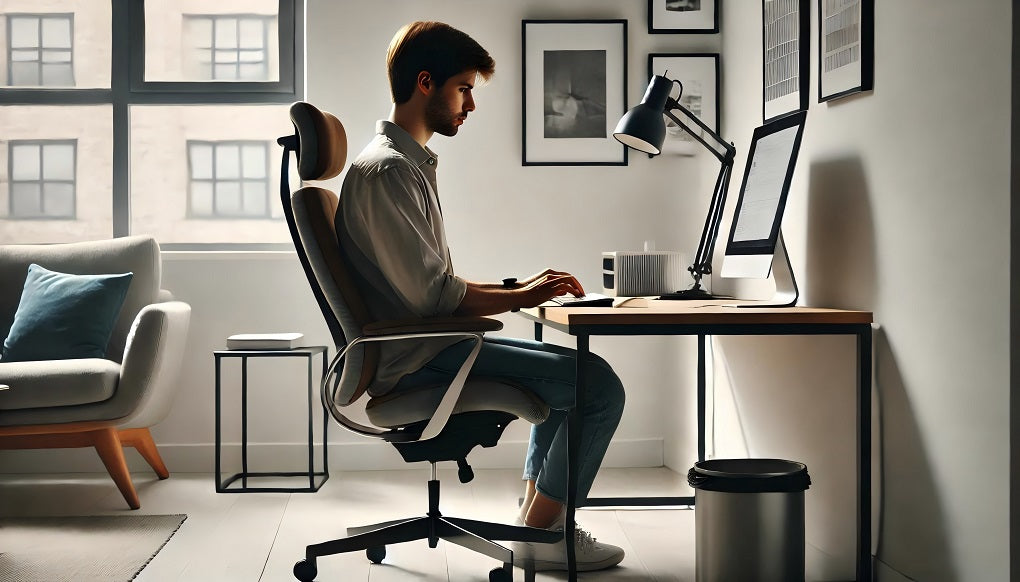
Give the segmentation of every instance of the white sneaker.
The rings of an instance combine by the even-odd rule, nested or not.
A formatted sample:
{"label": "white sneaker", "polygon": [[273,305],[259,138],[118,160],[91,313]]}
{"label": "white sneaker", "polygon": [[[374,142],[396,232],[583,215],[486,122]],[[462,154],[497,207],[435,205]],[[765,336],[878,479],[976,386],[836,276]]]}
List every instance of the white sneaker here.
{"label": "white sneaker", "polygon": [[[578,525],[575,525],[575,558],[577,571],[592,571],[605,569],[619,564],[625,556],[624,550],[617,546],[605,543],[601,543]],[[566,541],[562,539],[554,543],[520,542],[511,542],[514,566],[524,568],[528,565],[533,565],[535,571],[556,570],[567,570]],[[554,531],[563,532],[563,526],[559,523]],[[524,525],[522,520],[518,519],[516,525]]]}

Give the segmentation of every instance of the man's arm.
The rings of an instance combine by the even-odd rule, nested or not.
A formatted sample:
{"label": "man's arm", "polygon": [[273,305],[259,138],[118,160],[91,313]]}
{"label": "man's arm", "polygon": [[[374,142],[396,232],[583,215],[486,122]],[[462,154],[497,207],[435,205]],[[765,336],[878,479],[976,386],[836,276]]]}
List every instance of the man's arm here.
{"label": "man's arm", "polygon": [[459,305],[453,315],[478,316],[491,315],[527,307],[533,307],[559,295],[571,294],[579,296],[585,294],[579,282],[571,274],[546,271],[522,283],[518,283],[516,288],[507,289],[498,284],[468,283],[465,294]]}

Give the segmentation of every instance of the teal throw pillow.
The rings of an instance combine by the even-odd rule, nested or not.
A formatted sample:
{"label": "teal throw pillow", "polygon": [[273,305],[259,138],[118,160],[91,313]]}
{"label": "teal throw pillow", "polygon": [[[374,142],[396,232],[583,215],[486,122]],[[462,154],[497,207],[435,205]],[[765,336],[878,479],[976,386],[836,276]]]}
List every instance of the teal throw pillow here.
{"label": "teal throw pillow", "polygon": [[22,295],[8,337],[4,340],[1,360],[5,362],[87,358],[103,358],[133,275],[132,273],[104,275],[76,275],[50,271],[36,264],[30,264]]}

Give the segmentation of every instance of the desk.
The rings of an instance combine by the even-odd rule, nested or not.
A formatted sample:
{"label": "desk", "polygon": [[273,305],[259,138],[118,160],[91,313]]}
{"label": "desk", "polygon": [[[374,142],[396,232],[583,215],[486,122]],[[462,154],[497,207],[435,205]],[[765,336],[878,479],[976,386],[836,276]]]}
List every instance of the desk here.
{"label": "desk", "polygon": [[[705,452],[706,355],[705,342],[708,335],[852,335],[856,337],[857,356],[857,525],[856,580],[871,582],[871,430],[872,312],[799,307],[744,309],[723,306],[718,302],[654,301],[647,307],[589,308],[533,308],[520,310],[520,315],[535,322],[535,339],[541,341],[544,325],[576,337],[578,359],[575,407],[568,416],[569,469],[577,464],[581,417],[575,412],[584,406],[586,395],[584,365],[591,335],[692,335],[698,338],[697,399],[698,417],[698,458],[703,461]],[[653,498],[591,498],[586,505],[693,505],[693,497],[657,497]],[[576,471],[569,470],[566,530],[566,540],[574,539],[577,477]],[[569,581],[575,581],[573,544],[568,543]]]}

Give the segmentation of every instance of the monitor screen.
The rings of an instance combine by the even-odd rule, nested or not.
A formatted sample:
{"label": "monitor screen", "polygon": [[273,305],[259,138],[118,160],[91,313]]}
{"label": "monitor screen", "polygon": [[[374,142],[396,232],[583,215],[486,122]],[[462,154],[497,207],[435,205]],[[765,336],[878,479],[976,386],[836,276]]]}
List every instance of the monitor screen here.
{"label": "monitor screen", "polygon": [[779,119],[755,129],[749,151],[745,170],[727,244],[721,277],[767,278],[770,271],[801,140],[807,112],[801,111]]}

